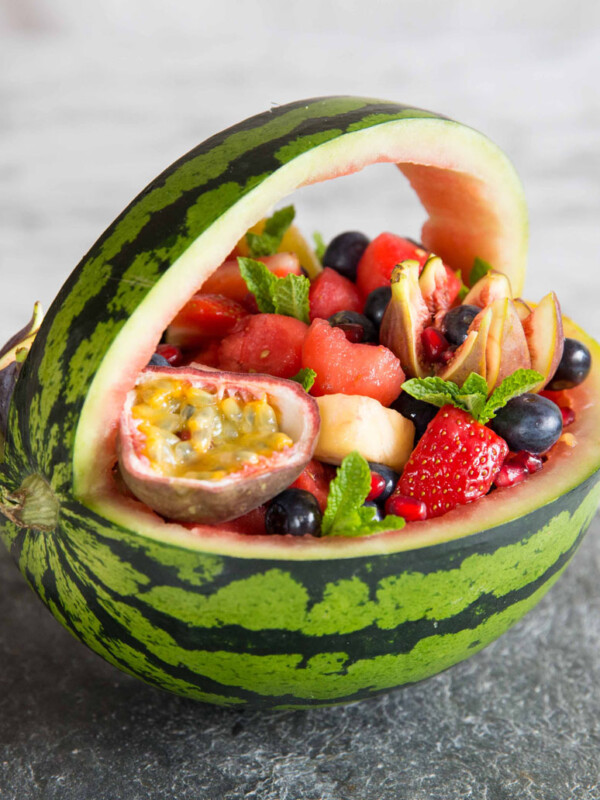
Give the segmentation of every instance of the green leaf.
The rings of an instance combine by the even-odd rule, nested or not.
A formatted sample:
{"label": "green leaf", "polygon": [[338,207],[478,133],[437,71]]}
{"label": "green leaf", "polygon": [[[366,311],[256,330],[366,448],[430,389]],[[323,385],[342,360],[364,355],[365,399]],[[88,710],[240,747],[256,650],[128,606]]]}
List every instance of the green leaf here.
{"label": "green leaf", "polygon": [[294,317],[308,324],[310,323],[309,314],[309,296],[310,282],[307,277],[290,273],[284,277],[276,280],[274,285],[273,298],[276,313],[288,316]]}
{"label": "green leaf", "polygon": [[356,512],[363,504],[371,488],[371,473],[367,462],[358,452],[354,451],[344,458],[336,474],[330,485],[327,506],[323,517],[321,529],[323,536],[330,535],[340,535],[335,532],[344,528],[344,519],[351,523],[350,527],[354,527],[361,522]]}
{"label": "green leaf", "polygon": [[491,265],[483,259],[479,257],[475,257],[473,265],[469,277],[469,282],[471,287],[493,269],[492,265]]}
{"label": "green leaf", "polygon": [[459,389],[457,385],[450,381],[446,381],[437,377],[428,377],[424,378],[414,378],[407,381],[402,384],[402,389],[415,398],[439,407],[449,404],[455,405],[455,400],[459,393]]}
{"label": "green leaf", "polygon": [[313,386],[317,376],[317,373],[313,369],[309,368],[301,368],[298,373],[290,379],[301,384],[305,391],[309,392],[312,387]]}
{"label": "green leaf", "polygon": [[322,262],[326,249],[326,245],[322,236],[320,232],[313,232],[313,240],[315,244],[315,253],[318,259]]}
{"label": "green leaf", "polygon": [[479,421],[484,424],[494,417],[497,410],[505,406],[513,398],[530,391],[537,386],[543,377],[540,373],[534,370],[523,369],[519,369],[502,381],[502,382],[495,390],[485,405]]}
{"label": "green leaf", "polygon": [[255,297],[260,312],[267,313],[275,313],[275,304],[273,296],[278,278],[262,263],[253,259],[244,257],[238,257],[238,263],[241,274],[249,290]]}
{"label": "green leaf", "polygon": [[256,258],[272,255],[276,253],[281,243],[282,238],[292,223],[295,215],[294,207],[290,205],[275,212],[271,217],[266,220],[262,235],[249,232],[245,235],[251,257]]}

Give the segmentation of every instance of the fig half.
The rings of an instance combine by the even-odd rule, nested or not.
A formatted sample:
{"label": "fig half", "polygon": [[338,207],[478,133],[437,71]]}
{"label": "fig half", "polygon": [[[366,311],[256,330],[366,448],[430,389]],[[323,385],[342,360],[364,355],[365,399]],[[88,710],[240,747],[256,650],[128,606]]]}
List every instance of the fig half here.
{"label": "fig half", "polygon": [[191,368],[148,367],[139,376],[135,386],[128,394],[120,422],[118,447],[119,467],[124,482],[135,496],[163,516],[173,520],[198,523],[222,522],[238,517],[259,506],[289,486],[301,473],[313,454],[320,426],[320,419],[317,404],[298,383],[261,374],[252,375]]}

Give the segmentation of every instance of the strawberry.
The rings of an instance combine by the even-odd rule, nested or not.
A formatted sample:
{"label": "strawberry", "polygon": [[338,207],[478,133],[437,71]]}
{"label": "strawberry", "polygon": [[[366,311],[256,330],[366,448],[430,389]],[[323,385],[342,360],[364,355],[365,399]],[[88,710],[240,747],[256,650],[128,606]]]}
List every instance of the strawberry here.
{"label": "strawberry", "polygon": [[406,496],[417,498],[426,504],[428,518],[440,516],[459,505],[468,503],[486,494],[489,490],[508,452],[507,443],[489,428],[479,423],[466,411],[451,405],[444,405],[429,424],[424,435],[411,455],[398,484],[398,492]]}

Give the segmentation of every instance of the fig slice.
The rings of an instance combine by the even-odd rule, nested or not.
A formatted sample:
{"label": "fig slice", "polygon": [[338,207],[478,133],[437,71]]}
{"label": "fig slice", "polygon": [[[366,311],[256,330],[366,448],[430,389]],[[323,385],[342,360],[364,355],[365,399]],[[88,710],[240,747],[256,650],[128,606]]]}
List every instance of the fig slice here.
{"label": "fig slice", "polygon": [[506,298],[512,298],[512,291],[510,281],[505,274],[491,270],[478,281],[474,285],[469,291],[462,301],[462,304],[478,306],[484,308],[492,303],[496,300]]}
{"label": "fig slice", "polygon": [[479,373],[485,380],[487,375],[486,359],[487,343],[493,314],[492,309],[488,307],[477,315],[469,327],[466,340],[457,348],[452,359],[437,375],[445,380],[452,381],[460,387],[472,372]]}
{"label": "fig slice", "polygon": [[135,386],[128,394],[120,421],[118,441],[119,469],[124,482],[135,497],[166,518],[183,522],[206,523],[222,522],[238,517],[259,506],[285,489],[298,477],[312,457],[319,432],[320,420],[317,404],[298,383],[262,374],[244,375],[236,373],[190,368],[147,367],[139,376]]}
{"label": "fig slice", "polygon": [[419,285],[423,299],[433,317],[445,314],[450,307],[455,297],[456,292],[451,292],[447,270],[441,258],[433,255],[427,259],[419,278]]}
{"label": "fig slice", "polygon": [[408,377],[426,377],[429,373],[428,366],[422,361],[422,351],[421,338],[424,328],[430,323],[431,315],[426,303],[423,298],[419,282],[419,261],[405,260],[395,267],[391,276],[391,299],[385,311],[380,330],[380,343],[389,348],[400,360],[402,368]]}
{"label": "fig slice", "polygon": [[561,309],[556,294],[552,291],[542,299],[535,309],[522,320],[523,327],[531,358],[531,367],[543,375],[543,380],[531,391],[536,392],[544,388],[557,369],[563,354],[564,338]]}
{"label": "fig slice", "polygon": [[520,368],[531,369],[531,359],[527,342],[520,318],[512,300],[507,297],[502,297],[493,301],[491,305],[492,315],[486,350],[486,378],[489,392],[506,378]]}

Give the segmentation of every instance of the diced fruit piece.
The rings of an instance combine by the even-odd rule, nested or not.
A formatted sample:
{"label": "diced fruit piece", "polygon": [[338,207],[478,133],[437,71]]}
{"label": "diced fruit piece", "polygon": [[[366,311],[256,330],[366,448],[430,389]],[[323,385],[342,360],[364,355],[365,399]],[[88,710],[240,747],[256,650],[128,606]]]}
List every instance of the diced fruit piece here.
{"label": "diced fruit piece", "polygon": [[385,502],[393,492],[399,479],[399,473],[383,464],[378,464],[373,462],[369,462],[372,478],[371,487],[371,491],[366,500],[375,500],[379,503]]}
{"label": "diced fruit piece", "polygon": [[424,362],[421,339],[424,328],[429,324],[431,315],[423,299],[419,285],[419,263],[415,261],[405,261],[393,269],[391,280],[391,299],[384,315],[380,331],[380,341],[398,357],[403,369],[409,377],[425,377],[429,371],[428,365]]}
{"label": "diced fruit piece", "polygon": [[385,311],[391,299],[391,289],[389,285],[385,285],[373,290],[367,297],[364,307],[363,312],[374,324],[378,329],[382,322]]}
{"label": "diced fruit piece", "polygon": [[558,439],[562,432],[562,416],[559,408],[547,398],[531,393],[526,393],[512,399],[502,408],[497,411],[495,417],[488,423],[491,428],[508,443],[509,448],[513,451],[525,450],[531,453],[538,454],[546,452]]}
{"label": "diced fruit piece", "polygon": [[[246,317],[240,324],[240,328],[222,340],[219,349],[219,365],[221,369],[237,372],[258,372],[285,378],[292,378],[302,368],[302,350],[304,340],[309,329],[306,324],[294,318],[276,314],[259,314]],[[322,323],[329,328],[328,323]]]}
{"label": "diced fruit piece", "polygon": [[388,500],[385,505],[385,511],[386,515],[394,515],[403,517],[406,522],[421,521],[427,519],[427,506],[423,501],[414,497],[406,496],[400,493],[395,492]]}
{"label": "diced fruit piece", "polygon": [[322,512],[325,511],[331,481],[335,476],[335,468],[316,459],[311,459],[297,479],[291,484],[289,488],[293,488],[302,489],[309,492],[316,497]]}
{"label": "diced fruit piece", "polygon": [[522,325],[513,302],[509,298],[505,297],[493,301],[491,305],[492,315],[486,349],[486,372],[485,376],[490,392],[506,378],[520,368],[531,369],[531,359]]}
{"label": "diced fruit piece", "polygon": [[364,315],[354,311],[341,311],[331,316],[328,320],[329,324],[333,327],[337,327],[343,330],[348,341],[355,343],[378,343],[378,334],[376,329],[372,322]]}
{"label": "diced fruit piece", "polygon": [[247,310],[239,303],[223,295],[198,293],[190,299],[178,313],[170,324],[166,333],[168,343],[180,347],[188,348],[200,346],[206,339],[225,336],[232,332],[238,322],[249,314]]}
{"label": "diced fruit piece", "polygon": [[326,320],[317,319],[310,326],[302,348],[302,367],[313,369],[317,374],[311,393],[316,396],[341,393],[349,395],[359,395],[371,397],[388,406],[398,395],[404,379],[404,374],[399,361],[387,347],[350,343],[341,329],[331,327]]}
{"label": "diced fruit piece", "polygon": [[368,294],[377,288],[388,285],[395,266],[403,261],[410,260],[417,261],[420,268],[424,265],[429,255],[427,251],[415,245],[415,243],[407,239],[391,233],[385,232],[373,239],[364,252],[358,265],[356,283],[362,295],[366,298]]}
{"label": "diced fruit piece", "polygon": [[444,265],[441,259],[436,256],[431,256],[427,259],[419,278],[419,284],[423,298],[432,315],[444,312],[451,307],[458,295],[461,288],[461,281],[455,273]]}
{"label": "diced fruit piece", "polygon": [[248,376],[183,367],[178,369],[151,367],[141,373],[134,388],[129,393],[121,416],[118,437],[119,472],[134,496],[168,519],[194,523],[226,521],[240,516],[257,507],[282,491],[299,475],[312,457],[319,428],[319,418],[317,404],[298,384],[264,375]]}
{"label": "diced fruit piece", "polygon": [[492,270],[485,275],[474,285],[463,299],[463,305],[474,305],[480,308],[484,308],[496,300],[506,298],[512,298],[512,291],[510,281],[506,275]]}
{"label": "diced fruit piece", "polygon": [[311,321],[317,318],[327,319],[334,314],[345,310],[358,312],[362,311],[363,302],[357,289],[353,283],[327,266],[311,284],[309,292],[310,316]]}
{"label": "diced fruit piece", "polygon": [[431,363],[437,363],[442,361],[445,353],[448,351],[449,343],[440,331],[433,327],[426,327],[422,334],[422,347],[425,360]]}
{"label": "diced fruit piece", "polygon": [[556,372],[563,354],[564,338],[561,309],[556,294],[552,292],[543,298],[534,310],[522,320],[522,324],[531,358],[531,368],[539,372],[544,377],[535,391],[542,389]]}
{"label": "diced fruit piece", "polygon": [[158,345],[156,349],[156,354],[166,359],[170,366],[180,366],[183,362],[183,356],[180,348],[176,345],[163,343]]}
{"label": "diced fruit piece", "polygon": [[487,356],[489,332],[492,321],[492,307],[480,312],[480,313],[471,324],[467,337],[463,343],[458,347],[453,356],[444,368],[439,371],[438,376],[443,379],[452,381],[460,386],[468,377],[470,373],[474,372],[487,379]]}
{"label": "diced fruit piece", "polygon": [[458,506],[472,501],[486,494],[489,490],[508,452],[508,447],[505,441],[493,431],[475,421],[473,417],[463,410],[448,405],[441,408],[410,457],[398,485],[398,492],[423,501],[426,505],[428,518],[440,516]]}
{"label": "diced fruit piece", "polygon": [[436,415],[439,409],[438,407],[415,398],[403,391],[394,402],[391,407],[396,410],[413,423],[415,427],[415,444],[419,441],[425,431],[427,426]]}
{"label": "diced fruit piece", "polygon": [[592,361],[590,350],[581,342],[572,338],[564,338],[564,350],[558,367],[552,378],[547,385],[547,388],[552,391],[558,391],[575,387],[583,382],[589,373]]}
{"label": "diced fruit piece", "polygon": [[[248,293],[248,287],[240,272],[237,260],[223,262],[207,279],[202,286],[202,293],[223,295],[238,302],[243,304]],[[300,275],[302,271],[298,257],[292,253],[283,252],[257,259],[266,265],[270,271],[278,277],[284,277],[289,273]]]}
{"label": "diced fruit piece", "polygon": [[309,492],[301,489],[291,488],[284,491],[272,500],[268,506],[265,518],[265,527],[267,534],[301,536],[306,535],[319,536],[321,531],[322,513],[317,499]]}
{"label": "diced fruit piece", "polygon": [[511,487],[525,480],[528,474],[524,466],[515,461],[507,460],[503,464],[494,481],[494,485],[499,488]]}
{"label": "diced fruit piece", "polygon": [[369,244],[369,238],[362,233],[355,231],[348,231],[340,234],[333,238],[327,247],[323,257],[323,266],[331,268],[351,281],[355,281],[356,277],[358,264],[365,250]]}
{"label": "diced fruit piece", "polygon": [[408,458],[413,447],[414,427],[412,423],[396,411],[386,408],[372,398],[363,396],[338,394],[332,394],[316,398],[321,420],[321,428],[315,451],[315,458],[333,464],[340,464],[344,457],[355,450],[361,453],[368,461],[387,466],[397,471],[401,470]]}
{"label": "diced fruit piece", "polygon": [[468,330],[474,319],[481,311],[480,307],[473,305],[467,305],[463,304],[452,309],[445,314],[442,324],[442,329],[448,340],[455,345],[459,345],[463,343],[467,337]]}

